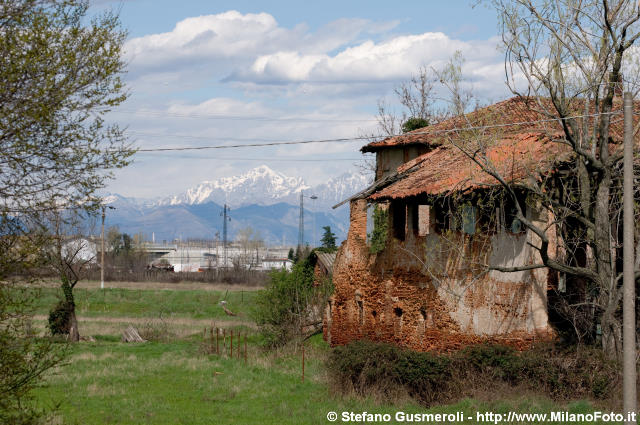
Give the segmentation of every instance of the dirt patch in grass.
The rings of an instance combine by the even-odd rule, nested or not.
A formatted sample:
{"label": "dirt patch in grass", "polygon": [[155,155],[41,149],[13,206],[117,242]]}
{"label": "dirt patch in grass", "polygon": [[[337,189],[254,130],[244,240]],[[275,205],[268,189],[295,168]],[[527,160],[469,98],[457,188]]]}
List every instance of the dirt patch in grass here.
{"label": "dirt patch in grass", "polygon": [[[205,327],[209,327],[213,324],[218,327],[223,328],[229,328],[242,326],[255,328],[255,323],[239,319],[235,319],[220,321],[221,320],[216,321],[209,319],[195,319],[180,317],[167,317],[162,319],[171,324],[193,326],[200,328]],[[139,324],[148,322],[150,318],[144,317],[85,317],[79,316],[77,320],[81,323],[97,322],[108,323],[124,323]],[[42,315],[37,315],[33,317],[36,320],[47,320],[47,317]]]}
{"label": "dirt patch in grass", "polygon": [[[194,319],[179,317],[169,317],[163,319],[163,326],[167,336],[164,340],[182,339],[195,334],[202,334],[205,328],[210,329],[212,326],[222,328],[229,329],[241,327],[255,329],[255,323],[236,319],[221,321],[213,321],[209,319]],[[81,336],[111,335],[120,335],[125,328],[130,324],[141,330],[149,326],[151,319],[147,317],[82,317],[78,317],[79,325],[79,329]],[[46,323],[47,317],[42,315],[36,315],[34,319],[35,328],[46,333]],[[155,322],[159,319],[153,319]]]}

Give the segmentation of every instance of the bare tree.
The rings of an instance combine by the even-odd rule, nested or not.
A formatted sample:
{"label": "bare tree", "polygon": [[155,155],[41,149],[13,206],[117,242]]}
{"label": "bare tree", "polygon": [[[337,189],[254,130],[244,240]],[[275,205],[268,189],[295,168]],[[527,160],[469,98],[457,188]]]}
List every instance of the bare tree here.
{"label": "bare tree", "polygon": [[434,69],[421,66],[416,74],[412,75],[409,80],[401,83],[393,89],[398,102],[402,108],[399,114],[393,111],[392,107],[383,99],[377,101],[378,112],[376,117],[378,124],[378,134],[372,134],[373,138],[382,137],[390,137],[414,129],[406,127],[408,120],[412,119],[423,126],[429,125],[442,119],[444,114],[435,107],[437,101],[434,89],[439,77]]}
{"label": "bare tree", "polygon": [[479,102],[473,92],[472,88],[464,79],[462,70],[465,60],[460,51],[456,51],[446,64],[441,69],[433,69],[433,72],[437,77],[439,83],[450,95],[450,99],[442,98],[448,106],[439,114],[442,118],[446,117],[463,116],[473,105],[477,109]]}
{"label": "bare tree", "polygon": [[[387,137],[392,137],[396,135],[432,124],[441,120],[447,115],[445,111],[436,107],[437,101],[434,90],[439,78],[435,70],[422,65],[416,74],[412,75],[409,80],[402,82],[393,89],[397,101],[402,108],[400,113],[396,112],[392,106],[384,99],[378,99],[377,104],[377,113],[376,117],[377,127],[373,132],[361,132],[361,137],[365,137],[371,142]],[[365,158],[364,164],[357,164],[363,173],[375,175],[376,164],[374,158]]]}
{"label": "bare tree", "polygon": [[68,335],[69,341],[76,342],[80,339],[76,314],[75,298],[73,291],[78,281],[86,277],[96,259],[96,245],[90,241],[88,236],[91,232],[83,231],[83,217],[65,218],[62,212],[56,211],[49,214],[51,218],[49,227],[54,228],[49,243],[45,248],[47,263],[55,272],[60,279],[60,284],[64,297],[51,313],[49,323],[52,332],[59,332]]}
{"label": "bare tree", "polygon": [[437,120],[437,113],[434,105],[435,97],[434,86],[437,81],[437,77],[433,69],[423,66],[419,68],[418,73],[411,76],[410,80],[402,83],[396,87],[394,91],[400,104],[404,107],[400,120],[401,125],[400,129],[403,133],[432,124]]}
{"label": "bare tree", "polygon": [[259,261],[259,251],[264,245],[260,231],[255,230],[249,226],[238,231],[236,237],[237,242],[239,243],[242,249],[242,253],[238,259],[240,265],[244,266],[248,269],[255,267]]}
{"label": "bare tree", "polygon": [[[550,175],[537,168],[529,170],[532,177],[513,182],[502,167],[486,153],[497,135],[473,130],[471,122],[449,140],[502,187],[514,206],[517,220],[538,237],[532,245],[539,254],[540,263],[517,267],[489,267],[504,272],[513,272],[546,267],[567,278],[567,284],[580,282],[583,287],[579,302],[568,301],[566,307],[571,314],[585,316],[573,323],[584,328],[576,333],[595,335],[601,331],[603,350],[612,357],[622,353],[620,311],[622,272],[619,262],[623,232],[638,229],[623,229],[621,222],[621,150],[612,141],[614,125],[619,125],[620,103],[614,99],[623,87],[638,89],[638,73],[632,71],[637,62],[632,48],[640,35],[640,10],[637,2],[597,0],[587,2],[570,0],[544,1],[522,0],[509,1],[495,0],[493,4],[499,12],[506,55],[505,68],[509,89],[523,98],[545,123],[541,122],[538,129],[570,153],[560,173]],[[544,225],[533,221],[517,198],[522,190],[534,201],[536,208],[548,212],[554,220]],[[450,85],[454,100],[460,98],[459,87]],[[636,278],[640,277],[640,258],[636,257]],[[550,238],[550,229],[557,231],[557,241]]]}

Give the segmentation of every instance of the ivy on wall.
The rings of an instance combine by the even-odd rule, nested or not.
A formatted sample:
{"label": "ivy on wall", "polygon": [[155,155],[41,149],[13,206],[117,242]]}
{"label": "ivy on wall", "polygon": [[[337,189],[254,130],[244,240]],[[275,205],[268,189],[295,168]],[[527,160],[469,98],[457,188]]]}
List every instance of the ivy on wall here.
{"label": "ivy on wall", "polygon": [[372,232],[368,236],[370,243],[370,251],[372,254],[376,254],[382,251],[385,247],[388,238],[389,216],[388,211],[376,205],[373,212],[373,222],[374,224]]}

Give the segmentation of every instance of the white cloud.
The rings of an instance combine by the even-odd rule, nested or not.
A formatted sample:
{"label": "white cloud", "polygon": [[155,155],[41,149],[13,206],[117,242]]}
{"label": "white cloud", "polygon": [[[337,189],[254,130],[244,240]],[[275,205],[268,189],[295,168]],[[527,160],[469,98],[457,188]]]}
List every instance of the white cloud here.
{"label": "white cloud", "polygon": [[126,55],[134,73],[154,72],[160,70],[167,73],[167,68],[187,70],[192,67],[206,65],[210,67],[211,73],[220,75],[228,72],[235,67],[251,63],[259,55],[276,53],[282,51],[300,51],[306,54],[325,53],[340,48],[356,39],[361,33],[375,34],[387,31],[397,24],[397,22],[376,23],[363,19],[341,19],[330,23],[311,34],[305,24],[300,24],[291,29],[281,27],[272,15],[267,13],[243,14],[234,10],[218,14],[187,18],[177,23],[172,31],[164,33],[147,35],[129,40],[125,46]]}
{"label": "white cloud", "polygon": [[[227,79],[231,81],[286,84],[291,83],[305,83],[396,81],[409,78],[420,66],[440,67],[457,51],[461,51],[464,56],[470,59],[468,69],[479,78],[484,77],[476,71],[484,67],[488,69],[502,62],[496,51],[494,40],[470,42],[453,39],[442,33],[436,32],[429,32],[424,34],[400,36],[378,43],[368,40],[333,54],[308,54],[298,51],[283,51],[262,55],[254,60],[250,67],[237,70]],[[492,72],[486,78],[494,78],[496,73]]]}
{"label": "white cloud", "polygon": [[364,19],[340,19],[329,23],[312,33],[304,23],[290,29],[280,26],[274,17],[267,13],[243,14],[234,10],[218,14],[187,18],[177,23],[172,31],[135,38],[127,42],[125,48],[130,65],[129,82],[143,92],[156,93],[158,85],[150,82],[161,81],[167,90],[192,89],[194,84],[214,81],[238,88],[249,88],[255,93],[273,91],[269,86],[280,86],[275,93],[281,96],[283,87],[305,83],[310,85],[347,84],[338,90],[353,91],[352,83],[398,82],[409,78],[421,65],[440,67],[459,49],[471,64],[469,75],[484,86],[490,85],[497,75],[494,71],[484,76],[479,73],[479,69],[489,69],[503,62],[496,49],[497,39],[470,41],[458,40],[439,31],[391,37],[387,35],[399,22],[374,22]]}
{"label": "white cloud", "polygon": [[260,45],[260,41],[266,38],[272,40],[283,35],[284,30],[278,28],[277,24],[272,16],[264,13],[243,15],[235,11],[231,11],[220,14],[188,18],[177,23],[173,31],[166,33],[154,34],[132,39],[126,43],[127,54],[135,61],[152,64],[174,59],[176,55],[180,57],[195,56],[216,56],[220,57],[233,56],[244,53],[250,55]]}
{"label": "white cloud", "polygon": [[[503,59],[496,49],[497,39],[464,41],[440,32],[427,32],[419,34],[389,35],[398,22],[374,22],[364,19],[339,19],[311,32],[305,24],[284,28],[268,13],[247,14],[232,11],[218,14],[188,18],[177,23],[172,31],[131,39],[126,45],[129,68],[128,82],[134,96],[118,115],[122,124],[128,124],[138,147],[206,146],[227,143],[242,144],[241,139],[290,141],[356,137],[373,129],[376,100],[391,94],[394,85],[406,80],[422,65],[440,67],[459,49],[467,60],[463,71],[480,95],[496,100],[505,97]],[[203,180],[237,174],[236,168],[246,169],[263,162],[275,169],[295,175],[304,173],[318,181],[353,167],[350,158],[360,157],[358,150],[365,140],[351,143],[306,144],[231,150],[173,152],[138,155],[135,166],[120,170],[111,190],[127,195],[146,196],[178,192]],[[326,162],[276,162],[277,158],[336,158]]]}
{"label": "white cloud", "polygon": [[169,106],[167,110],[170,114],[175,114],[205,116],[211,116],[220,115],[241,117],[242,116],[257,116],[264,115],[269,113],[269,109],[265,107],[258,102],[244,102],[236,99],[226,98],[213,98],[201,103],[193,105],[182,102],[176,102]]}

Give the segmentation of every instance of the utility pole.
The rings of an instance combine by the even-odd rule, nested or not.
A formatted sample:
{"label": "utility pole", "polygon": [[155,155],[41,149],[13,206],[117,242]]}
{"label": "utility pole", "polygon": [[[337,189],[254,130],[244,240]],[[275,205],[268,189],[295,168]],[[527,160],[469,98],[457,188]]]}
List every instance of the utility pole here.
{"label": "utility pole", "polygon": [[634,235],[635,227],[633,210],[634,206],[633,169],[633,104],[631,92],[624,92],[624,146],[623,175],[623,226],[624,230],[623,243],[623,405],[626,425],[637,424],[636,418],[632,416],[637,413],[636,368],[636,350],[635,307],[634,247]]}
{"label": "utility pole", "polygon": [[227,253],[228,255],[227,246],[227,222],[231,220],[231,219],[228,215],[228,211],[230,211],[230,209],[227,205],[226,203],[224,204],[223,213],[220,214],[223,216],[223,245],[224,261],[223,265],[226,269],[227,263]]}
{"label": "utility pole", "polygon": [[315,195],[313,195],[309,197],[314,201],[313,204],[313,234],[313,241],[312,248],[318,247],[317,246],[317,227],[316,222],[317,210],[315,201],[319,198]]}
{"label": "utility pole", "polygon": [[299,251],[300,250],[301,251],[304,244],[304,209],[303,192],[301,189],[300,194],[300,200],[299,223],[298,246]]}
{"label": "utility pole", "polygon": [[105,266],[104,259],[105,247],[104,234],[105,212],[105,207],[103,204],[102,208],[101,221],[101,289],[104,289],[104,264]]}
{"label": "utility pole", "polygon": [[[302,190],[300,193],[300,203],[299,224],[298,247],[300,251],[304,243],[304,200],[303,202],[304,197],[305,197]],[[314,201],[319,198],[315,195],[307,197]],[[315,212],[314,215],[314,241],[311,243],[315,244]]]}
{"label": "utility pole", "polygon": [[219,269],[219,232],[216,232],[215,237],[216,255],[216,269]]}
{"label": "utility pole", "polygon": [[105,263],[104,259],[105,251],[105,236],[104,232],[105,216],[105,212],[106,208],[115,209],[115,207],[111,206],[101,205],[101,213],[102,211],[101,218],[101,289],[104,289],[104,275]]}

